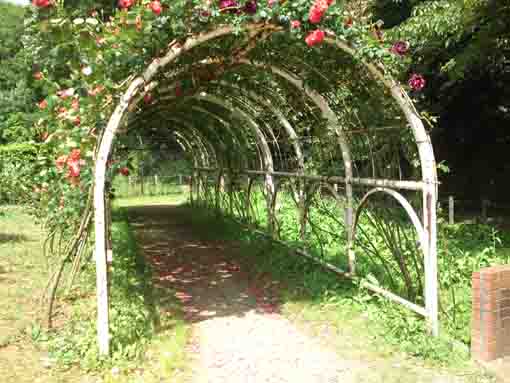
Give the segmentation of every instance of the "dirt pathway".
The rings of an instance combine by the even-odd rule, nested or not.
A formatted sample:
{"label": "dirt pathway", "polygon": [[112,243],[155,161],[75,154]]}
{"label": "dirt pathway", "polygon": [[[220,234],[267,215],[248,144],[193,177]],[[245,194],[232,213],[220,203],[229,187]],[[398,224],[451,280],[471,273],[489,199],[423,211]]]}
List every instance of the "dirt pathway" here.
{"label": "dirt pathway", "polygon": [[334,352],[326,349],[313,339],[302,333],[290,322],[279,314],[273,287],[262,288],[249,282],[250,278],[242,271],[235,259],[241,250],[231,243],[227,244],[217,241],[204,241],[192,232],[190,218],[182,208],[154,206],[130,210],[131,221],[135,228],[138,241],[146,256],[154,263],[158,274],[157,283],[164,283],[175,291],[176,297],[182,302],[187,320],[193,322],[196,355],[192,379],[192,383],[237,382],[296,382],[318,383],[349,382],[353,376],[353,368],[360,367],[357,362],[340,360]]}

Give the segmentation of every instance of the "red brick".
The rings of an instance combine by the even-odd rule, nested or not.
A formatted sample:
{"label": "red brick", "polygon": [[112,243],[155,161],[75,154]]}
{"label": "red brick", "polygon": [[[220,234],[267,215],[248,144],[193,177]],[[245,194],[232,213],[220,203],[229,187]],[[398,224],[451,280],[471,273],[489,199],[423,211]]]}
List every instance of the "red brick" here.
{"label": "red brick", "polygon": [[472,341],[471,346],[472,358],[480,360],[489,361],[503,356],[510,355],[510,265],[502,265],[486,268],[472,274],[472,310],[471,325]]}
{"label": "red brick", "polygon": [[473,358],[479,360],[485,361],[487,362],[496,359],[496,354],[494,353],[484,351],[481,351],[474,355],[473,354]]}

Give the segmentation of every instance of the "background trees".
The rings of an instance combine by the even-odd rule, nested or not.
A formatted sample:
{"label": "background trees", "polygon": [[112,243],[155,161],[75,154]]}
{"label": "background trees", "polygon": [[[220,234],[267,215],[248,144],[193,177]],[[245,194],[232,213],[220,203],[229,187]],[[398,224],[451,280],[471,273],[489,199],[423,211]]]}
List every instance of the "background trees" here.
{"label": "background trees", "polygon": [[25,141],[31,138],[30,129],[30,113],[33,109],[34,100],[30,82],[29,71],[26,64],[21,37],[23,33],[23,25],[25,10],[24,8],[0,1],[0,126],[0,144],[10,142],[18,142]]}

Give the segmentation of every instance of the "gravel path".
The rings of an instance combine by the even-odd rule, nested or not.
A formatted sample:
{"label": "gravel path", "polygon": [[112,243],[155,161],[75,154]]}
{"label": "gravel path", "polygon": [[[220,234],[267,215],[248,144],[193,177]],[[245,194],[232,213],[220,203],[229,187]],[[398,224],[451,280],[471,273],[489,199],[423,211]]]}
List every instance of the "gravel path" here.
{"label": "gravel path", "polygon": [[175,297],[180,300],[187,320],[193,324],[193,340],[189,347],[192,361],[192,374],[188,383],[296,383],[405,382],[409,381],[434,383],[463,382],[462,378],[443,376],[433,371],[416,366],[405,366],[390,360],[350,360],[339,357],[328,345],[327,341],[307,335],[279,313],[278,283],[268,278],[255,280],[236,262],[241,251],[236,243],[204,240],[194,231],[193,218],[185,208],[169,206],[148,206],[130,209],[131,223],[135,226],[138,243],[156,270],[154,282],[175,292]]}
{"label": "gravel path", "polygon": [[176,297],[181,301],[187,319],[194,323],[194,363],[192,383],[249,383],[254,382],[282,383],[291,382],[322,383],[347,382],[352,370],[352,362],[341,361],[334,352],[327,350],[313,339],[302,333],[290,322],[278,313],[277,284],[253,282],[235,261],[237,250],[234,243],[226,245],[218,241],[203,241],[195,237],[186,223],[190,217],[183,217],[177,208],[173,213],[162,207],[146,207],[131,212],[137,232],[137,238],[145,253],[159,269],[159,284],[162,280],[176,292]]}

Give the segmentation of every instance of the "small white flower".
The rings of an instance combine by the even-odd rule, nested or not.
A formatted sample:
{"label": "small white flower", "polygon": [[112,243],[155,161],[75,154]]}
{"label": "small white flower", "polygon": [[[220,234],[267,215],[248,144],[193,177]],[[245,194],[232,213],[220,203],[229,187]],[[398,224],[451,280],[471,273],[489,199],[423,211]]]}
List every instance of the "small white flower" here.
{"label": "small white flower", "polygon": [[82,71],[83,75],[88,76],[90,76],[92,73],[92,68],[90,66],[86,66],[82,68]]}

